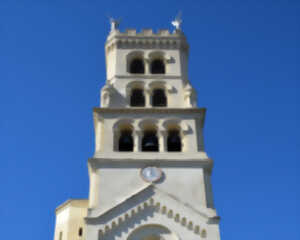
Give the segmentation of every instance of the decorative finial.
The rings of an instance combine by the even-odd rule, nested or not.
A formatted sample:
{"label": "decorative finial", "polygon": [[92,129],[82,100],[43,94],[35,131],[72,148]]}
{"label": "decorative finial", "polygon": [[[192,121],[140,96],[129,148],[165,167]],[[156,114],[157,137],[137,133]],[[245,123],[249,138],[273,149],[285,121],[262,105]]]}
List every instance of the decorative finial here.
{"label": "decorative finial", "polygon": [[115,19],[111,17],[109,18],[110,20],[111,28],[111,32],[112,32],[118,29],[119,26],[121,21],[120,19]]}
{"label": "decorative finial", "polygon": [[175,28],[174,32],[181,32],[182,16],[181,10],[176,17],[174,21],[171,22],[172,24]]}

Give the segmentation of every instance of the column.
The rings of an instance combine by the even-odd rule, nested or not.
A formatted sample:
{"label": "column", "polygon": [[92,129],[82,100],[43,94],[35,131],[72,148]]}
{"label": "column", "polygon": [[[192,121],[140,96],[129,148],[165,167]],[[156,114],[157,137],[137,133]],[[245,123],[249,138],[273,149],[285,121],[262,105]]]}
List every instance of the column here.
{"label": "column", "polygon": [[137,152],[141,152],[141,148],[142,142],[143,132],[141,131],[134,131],[133,135],[134,141],[134,150],[132,151]]}
{"label": "column", "polygon": [[159,148],[159,152],[167,152],[167,140],[168,132],[166,131],[158,131]]}
{"label": "column", "polygon": [[151,107],[151,90],[150,89],[146,89],[144,90],[145,96],[145,107]]}
{"label": "column", "polygon": [[144,62],[145,74],[149,74],[150,72],[149,63],[149,59],[146,59],[145,57]]}

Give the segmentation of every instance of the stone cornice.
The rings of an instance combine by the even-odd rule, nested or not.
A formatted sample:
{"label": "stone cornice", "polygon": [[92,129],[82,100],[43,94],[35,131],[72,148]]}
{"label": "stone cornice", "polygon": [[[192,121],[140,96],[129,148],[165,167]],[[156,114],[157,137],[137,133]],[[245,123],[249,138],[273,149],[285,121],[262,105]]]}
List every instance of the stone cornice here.
{"label": "stone cornice", "polygon": [[152,160],[150,157],[149,159],[140,157],[139,159],[134,159],[129,156],[125,157],[127,156],[116,158],[108,158],[104,156],[102,157],[98,156],[88,159],[88,163],[90,167],[94,169],[101,168],[142,168],[149,165],[153,166],[162,167],[174,168],[178,167],[195,168],[202,168],[206,169],[211,170],[213,166],[213,160],[209,158],[203,159],[205,158],[199,159],[190,159],[186,158],[184,159],[180,159],[175,155],[166,160],[163,156],[159,157],[159,156],[152,156]]}
{"label": "stone cornice", "polygon": [[195,114],[199,114],[204,116],[206,112],[206,108],[169,108],[161,107],[141,108],[137,107],[119,108],[102,108],[96,107],[92,109],[94,113],[123,113],[142,114],[152,113],[161,114],[191,114],[191,113]]}
{"label": "stone cornice", "polygon": [[177,79],[182,80],[186,82],[188,82],[188,81],[183,79],[181,75],[177,75],[159,74],[131,74],[129,73],[125,75],[113,75],[115,76],[107,80],[107,81],[111,81],[116,78],[121,78],[138,79],[142,80],[146,79],[157,80],[157,79],[161,80],[170,79]]}

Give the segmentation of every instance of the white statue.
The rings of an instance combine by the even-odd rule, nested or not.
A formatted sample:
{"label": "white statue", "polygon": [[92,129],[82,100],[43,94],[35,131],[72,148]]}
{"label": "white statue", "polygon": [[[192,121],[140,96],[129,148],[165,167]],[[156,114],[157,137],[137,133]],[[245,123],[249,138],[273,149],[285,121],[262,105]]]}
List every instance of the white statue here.
{"label": "white statue", "polygon": [[120,22],[120,20],[119,19],[115,19],[111,17],[110,16],[111,31],[111,32],[117,30],[119,26]]}
{"label": "white statue", "polygon": [[175,32],[180,32],[181,30],[182,19],[181,16],[182,15],[180,11],[179,13],[176,17],[174,21],[171,22],[172,24],[175,28]]}

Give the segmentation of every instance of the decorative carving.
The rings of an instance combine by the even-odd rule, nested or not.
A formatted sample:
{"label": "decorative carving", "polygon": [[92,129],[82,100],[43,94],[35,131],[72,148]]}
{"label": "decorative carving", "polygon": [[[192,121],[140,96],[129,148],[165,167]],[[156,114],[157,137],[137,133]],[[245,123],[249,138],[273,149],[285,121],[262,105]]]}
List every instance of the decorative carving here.
{"label": "decorative carving", "polygon": [[99,230],[99,236],[102,236],[109,233],[112,229],[116,228],[119,225],[129,220],[140,212],[145,210],[148,208],[153,208],[157,213],[166,214],[167,217],[172,219],[176,222],[187,228],[188,230],[193,231],[196,235],[200,235],[203,239],[207,237],[207,231],[203,228],[200,232],[200,226],[198,225],[194,225],[193,221],[188,221],[186,217],[180,217],[180,214],[176,213],[176,215],[172,209],[168,209],[166,205],[161,207],[161,203],[159,202],[155,202],[154,198],[150,198],[132,209],[130,209],[121,216],[118,217],[118,221],[112,219],[111,223],[109,223],[103,226],[103,228]]}
{"label": "decorative carving", "polygon": [[110,106],[111,102],[112,94],[113,90],[113,86],[109,84],[107,84],[102,88],[101,95],[101,103],[102,107],[104,107],[105,108]]}
{"label": "decorative carving", "polygon": [[197,106],[197,102],[196,93],[194,89],[192,88],[190,84],[186,85],[186,86],[184,90],[184,98],[186,102],[186,106],[189,107],[195,107]]}

